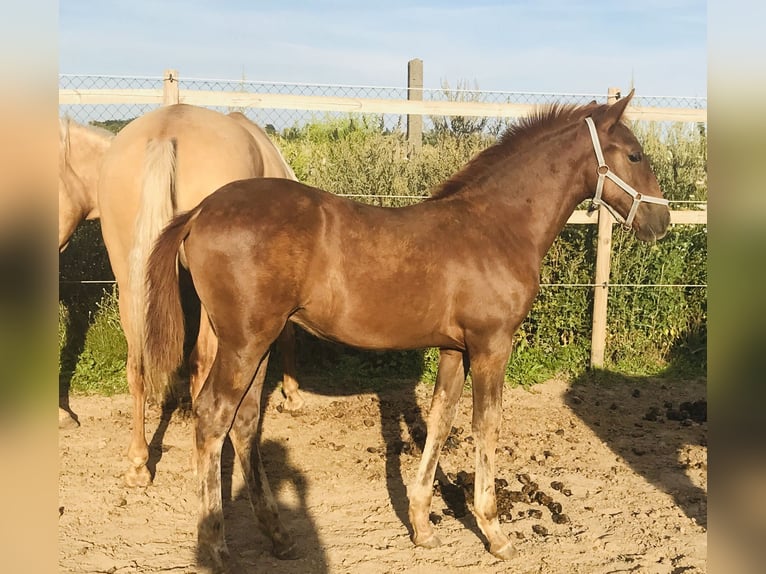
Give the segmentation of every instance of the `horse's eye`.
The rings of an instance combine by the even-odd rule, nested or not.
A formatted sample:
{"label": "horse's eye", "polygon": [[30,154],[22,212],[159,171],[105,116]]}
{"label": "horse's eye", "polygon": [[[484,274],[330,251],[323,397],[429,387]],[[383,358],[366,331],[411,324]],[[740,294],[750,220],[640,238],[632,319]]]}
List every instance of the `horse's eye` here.
{"label": "horse's eye", "polygon": [[629,160],[634,163],[637,163],[643,160],[643,156],[641,152],[635,152],[628,155]]}

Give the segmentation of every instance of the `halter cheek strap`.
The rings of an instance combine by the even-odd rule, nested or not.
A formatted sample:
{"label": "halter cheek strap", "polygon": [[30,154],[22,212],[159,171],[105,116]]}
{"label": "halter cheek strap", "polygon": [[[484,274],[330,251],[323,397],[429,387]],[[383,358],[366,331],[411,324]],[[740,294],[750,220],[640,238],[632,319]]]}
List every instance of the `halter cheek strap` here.
{"label": "halter cheek strap", "polygon": [[[592,201],[593,208],[604,205],[616,219],[626,230],[630,230],[637,210],[641,202],[651,203],[668,206],[668,199],[642,195],[615,174],[605,162],[595,125],[591,117],[585,118],[591,137],[598,164],[597,172],[598,176],[595,195]],[[611,206],[602,199],[603,185],[607,177],[634,199],[627,217],[624,218]]]}

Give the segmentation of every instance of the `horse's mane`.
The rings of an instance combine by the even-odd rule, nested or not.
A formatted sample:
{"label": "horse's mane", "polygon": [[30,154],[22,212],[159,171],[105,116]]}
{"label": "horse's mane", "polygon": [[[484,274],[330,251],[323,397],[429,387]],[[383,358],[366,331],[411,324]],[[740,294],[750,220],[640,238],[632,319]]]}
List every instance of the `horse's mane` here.
{"label": "horse's mane", "polygon": [[538,140],[542,137],[584,118],[600,107],[605,107],[592,102],[585,105],[578,105],[554,103],[536,108],[533,112],[511,124],[497,142],[484,150],[468,162],[464,167],[435,189],[429,199],[436,199],[450,196],[458,192],[477,179],[477,176],[485,172],[488,165],[493,164],[500,157],[505,156],[524,145]]}
{"label": "horse's mane", "polygon": [[67,163],[69,162],[70,148],[70,142],[69,125],[71,120],[68,118],[59,118],[59,147],[63,160]]}

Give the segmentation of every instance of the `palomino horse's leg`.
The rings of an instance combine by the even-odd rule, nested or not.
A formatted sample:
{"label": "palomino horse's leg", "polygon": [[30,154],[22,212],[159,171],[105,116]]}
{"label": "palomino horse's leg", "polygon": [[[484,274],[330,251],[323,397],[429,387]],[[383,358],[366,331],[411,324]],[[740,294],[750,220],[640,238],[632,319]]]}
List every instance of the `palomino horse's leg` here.
{"label": "palomino horse's leg", "polygon": [[133,487],[139,486],[143,487],[151,484],[152,478],[147,466],[149,451],[145,436],[145,396],[143,379],[137,368],[135,355],[131,350],[129,345],[126,367],[127,378],[133,401],[133,419],[131,439],[128,451],[128,457],[130,465],[125,475],[127,485]]}
{"label": "palomino horse's leg", "polygon": [[473,405],[472,431],[476,445],[475,461],[476,471],[475,477],[474,512],[479,527],[489,542],[489,550],[494,556],[506,560],[512,558],[516,551],[508,537],[502,531],[497,514],[495,487],[495,452],[498,441],[502,410],[502,392],[504,384],[504,372],[510,353],[510,341],[507,352],[496,350],[491,354],[471,355],[471,366]]}
{"label": "palomino horse's leg", "polygon": [[221,487],[221,452],[224,440],[233,423],[238,406],[249,388],[261,361],[268,350],[269,344],[278,335],[278,326],[269,339],[257,332],[239,335],[238,339],[246,342],[240,348],[220,344],[210,374],[200,390],[193,405],[195,424],[195,444],[197,452],[197,473],[199,485],[200,509],[198,525],[198,542],[200,550],[208,553],[218,567],[225,568],[224,564],[230,562],[224,535],[224,526]]}
{"label": "palomino horse's leg", "polygon": [[298,384],[295,378],[295,326],[288,320],[277,341],[282,358],[283,368],[283,380],[282,385],[286,400],[283,406],[285,410],[292,412],[300,410],[304,404],[304,400],[298,390]]}
{"label": "palomino horse's leg", "polygon": [[130,335],[132,322],[130,317],[131,309],[130,291],[127,287],[121,285],[119,295],[119,306],[121,322],[126,333],[127,349],[126,376],[133,403],[133,412],[131,438],[128,450],[128,457],[130,465],[125,475],[126,484],[131,487],[142,486],[148,486],[152,480],[151,475],[146,465],[149,457],[149,451],[145,436],[145,394],[144,381],[137,362],[135,345],[136,338]]}
{"label": "palomino horse's leg", "polygon": [[257,518],[264,533],[272,540],[274,556],[281,559],[292,559],[297,558],[295,542],[281,521],[276,503],[272,494],[262,462],[259,448],[260,436],[260,420],[262,390],[268,363],[268,354],[259,367],[253,383],[243,399],[236,413],[229,435],[240,462],[248,492],[248,496],[254,513]]}
{"label": "palomino horse's leg", "polygon": [[408,489],[409,503],[409,516],[413,529],[412,540],[416,545],[430,548],[438,546],[440,542],[434,531],[429,518],[429,514],[433,490],[433,483],[439,456],[456,413],[456,407],[462,391],[466,376],[462,353],[451,350],[441,350],[437,378],[427,424],[427,437],[417,475]]}

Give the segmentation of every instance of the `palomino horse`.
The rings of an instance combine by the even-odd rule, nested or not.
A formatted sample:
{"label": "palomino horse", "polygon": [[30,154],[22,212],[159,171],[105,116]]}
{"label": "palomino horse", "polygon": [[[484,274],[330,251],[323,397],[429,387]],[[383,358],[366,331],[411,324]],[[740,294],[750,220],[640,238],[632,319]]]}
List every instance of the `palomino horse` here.
{"label": "palomino horse", "polygon": [[550,106],[517,123],[493,146],[482,152],[420,204],[398,208],[369,207],[299,183],[273,179],[238,181],[223,187],[192,210],[176,217],[160,236],[149,259],[144,364],[147,380],[160,385],[181,361],[183,328],[177,277],[179,249],[219,340],[218,350],[211,371],[193,406],[201,508],[198,525],[199,545],[222,567],[229,559],[224,537],[221,486],[221,447],[228,432],[241,463],[254,510],[280,558],[294,556],[295,542],[281,521],[265,475],[257,445],[262,387],[271,343],[289,320],[322,337],[366,349],[440,348],[440,363],[427,425],[427,438],[417,474],[408,491],[412,539],[418,546],[433,547],[440,544],[428,517],[438,458],[454,417],[469,367],[472,377],[473,411],[472,429],[476,446],[474,515],[493,555],[507,560],[516,552],[497,520],[494,478],[505,368],[511,354],[513,335],[528,312],[538,291],[541,260],[578,204],[590,197],[610,206],[639,239],[653,241],[664,236],[670,220],[668,207],[637,139],[620,119],[633,93],[611,105]]}
{"label": "palomino horse", "polygon": [[86,219],[95,219],[99,217],[97,198],[97,183],[102,159],[114,136],[107,130],[98,127],[81,125],[69,119],[59,118],[59,251],[64,250],[79,223]]}
{"label": "palomino horse", "polygon": [[[97,198],[97,181],[102,159],[112,140],[113,133],[98,127],[81,125],[68,118],[59,118],[59,172],[58,185],[59,207],[58,235],[60,252],[66,248],[77,226],[85,219],[95,219],[99,217]],[[79,424],[67,410],[59,406],[59,428],[75,428]]]}
{"label": "palomino horse", "polygon": [[[114,139],[103,159],[98,185],[98,199],[103,237],[118,287],[120,317],[127,342],[127,377],[133,401],[133,423],[128,455],[130,463],[125,480],[131,486],[145,486],[151,482],[151,475],[146,465],[149,454],[144,425],[146,396],[141,368],[144,297],[144,267],[153,242],[177,210],[187,210],[224,184],[244,178],[271,177],[295,179],[295,175],[266,134],[240,113],[225,115],[208,109],[181,104],[157,109],[129,123]],[[199,334],[191,359],[191,396],[195,397],[211,366],[216,350],[216,339],[202,307]],[[302,401],[294,378],[293,327],[289,326],[280,339],[285,369],[283,387],[287,397],[285,408],[289,410],[300,408]]]}

